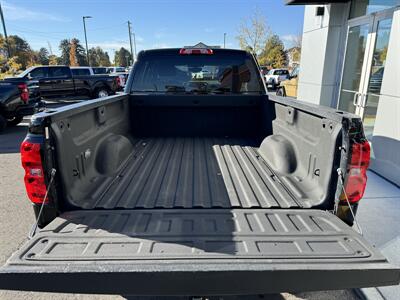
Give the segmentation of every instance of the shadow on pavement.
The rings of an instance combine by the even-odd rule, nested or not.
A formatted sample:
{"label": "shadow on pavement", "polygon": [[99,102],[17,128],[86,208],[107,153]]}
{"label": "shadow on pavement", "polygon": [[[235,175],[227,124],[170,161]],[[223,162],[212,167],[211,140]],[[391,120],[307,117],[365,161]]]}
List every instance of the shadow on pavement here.
{"label": "shadow on pavement", "polygon": [[8,127],[1,133],[0,134],[0,154],[11,153],[19,153],[20,151],[20,145],[25,137],[27,133],[29,122],[25,120],[20,124],[18,126]]}

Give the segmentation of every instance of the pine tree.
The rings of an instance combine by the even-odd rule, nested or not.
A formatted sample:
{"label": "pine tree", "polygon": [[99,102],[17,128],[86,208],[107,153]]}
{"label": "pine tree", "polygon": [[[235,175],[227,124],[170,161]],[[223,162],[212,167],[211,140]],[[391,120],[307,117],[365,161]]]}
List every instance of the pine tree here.
{"label": "pine tree", "polygon": [[260,65],[267,65],[273,68],[280,68],[285,67],[287,63],[287,59],[283,43],[280,39],[278,35],[271,35],[268,39],[265,45],[264,49],[258,58]]}

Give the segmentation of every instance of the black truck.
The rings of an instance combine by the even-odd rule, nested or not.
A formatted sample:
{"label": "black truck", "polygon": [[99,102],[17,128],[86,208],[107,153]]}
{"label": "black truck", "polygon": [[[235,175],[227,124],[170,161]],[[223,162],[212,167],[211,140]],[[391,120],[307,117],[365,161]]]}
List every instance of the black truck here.
{"label": "black truck", "polygon": [[22,163],[25,170],[25,183],[40,229],[16,252],[0,270],[0,288],[18,290],[135,295],[205,296],[216,295],[240,295],[337,289],[399,284],[400,270],[392,265],[358,233],[350,226],[365,189],[370,148],[359,117],[345,112],[279,97],[269,98],[255,59],[245,51],[222,49],[184,48],[141,51],[123,94],[71,105],[34,115],[27,135],[21,146]]}
{"label": "black truck", "polygon": [[36,105],[41,103],[38,82],[27,80],[23,78],[11,78],[0,81],[0,133],[8,126],[14,126],[20,123],[24,116],[33,114]]}
{"label": "black truck", "polygon": [[0,81],[0,133],[8,125],[15,125],[22,121],[23,116],[32,114],[36,103],[40,102],[40,99],[66,99],[70,100],[86,98],[94,99],[111,95],[121,89],[120,84],[120,80],[118,76],[104,75],[73,75],[70,68],[66,66],[33,66],[15,77]]}
{"label": "black truck", "polygon": [[39,66],[28,69],[21,74],[20,77],[34,78],[39,81],[40,91],[41,96],[46,99],[57,98],[91,98],[91,99],[110,96],[120,89],[118,76],[100,75],[73,75],[70,68],[66,66]]}

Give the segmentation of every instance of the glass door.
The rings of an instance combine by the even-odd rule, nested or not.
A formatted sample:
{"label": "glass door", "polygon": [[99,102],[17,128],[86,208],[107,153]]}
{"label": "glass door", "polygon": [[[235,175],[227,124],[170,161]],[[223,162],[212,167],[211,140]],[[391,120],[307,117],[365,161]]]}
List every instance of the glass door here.
{"label": "glass door", "polygon": [[369,58],[371,59],[368,63],[369,68],[367,70],[368,75],[366,78],[366,83],[361,95],[358,110],[359,108],[358,114],[363,117],[364,130],[367,137],[368,138],[372,137],[379,100],[380,99],[383,76],[385,68],[386,60],[392,23],[392,15],[390,16],[381,15],[374,21],[374,33]]}
{"label": "glass door", "polygon": [[353,113],[357,113],[357,107],[358,98],[362,91],[364,78],[367,66],[365,58],[367,52],[367,47],[370,41],[369,31],[370,32],[372,28],[373,17],[364,17],[352,22],[349,22],[346,49],[344,62],[338,107],[339,109]]}
{"label": "glass door", "polygon": [[361,116],[363,120],[365,133],[368,138],[372,136],[381,89],[388,47],[393,14],[394,10],[390,10],[372,14],[368,16],[355,19],[348,22],[348,30],[345,59],[343,69],[338,108]]}

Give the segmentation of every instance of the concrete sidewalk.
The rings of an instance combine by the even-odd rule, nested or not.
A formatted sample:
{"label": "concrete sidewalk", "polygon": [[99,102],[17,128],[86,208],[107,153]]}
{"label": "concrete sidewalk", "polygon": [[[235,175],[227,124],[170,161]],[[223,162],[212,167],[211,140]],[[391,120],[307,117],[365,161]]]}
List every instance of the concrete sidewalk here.
{"label": "concrete sidewalk", "polygon": [[[393,264],[400,266],[400,188],[387,181],[369,170],[368,175],[368,181],[366,191],[364,196],[360,203],[357,215],[358,220],[364,233],[364,237],[383,253],[383,255]],[[367,299],[387,299],[389,300],[400,299],[400,285],[392,287],[382,287],[378,288],[362,289],[361,292]]]}

